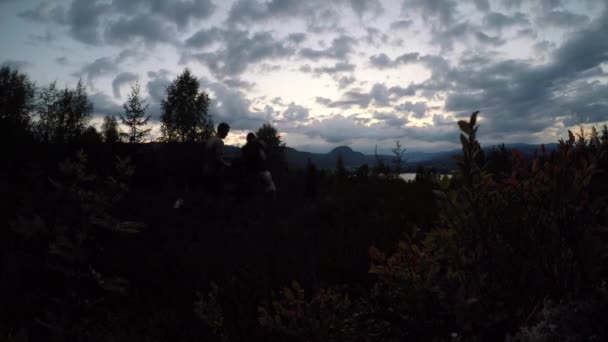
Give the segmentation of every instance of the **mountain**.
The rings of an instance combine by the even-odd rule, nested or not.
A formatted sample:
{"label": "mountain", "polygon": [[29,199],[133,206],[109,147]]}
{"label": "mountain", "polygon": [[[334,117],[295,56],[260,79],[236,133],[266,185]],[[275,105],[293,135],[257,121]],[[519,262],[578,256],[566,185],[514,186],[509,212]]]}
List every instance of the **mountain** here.
{"label": "mountain", "polygon": [[[290,168],[295,169],[300,169],[306,167],[309,158],[319,169],[331,169],[335,168],[338,155],[342,155],[344,164],[347,169],[354,169],[364,164],[373,165],[377,158],[373,155],[367,155],[353,150],[347,146],[339,146],[326,153],[316,153],[300,151],[290,147],[286,147],[286,158]],[[437,152],[406,152],[405,157],[407,161],[404,168],[406,172],[414,172],[419,165],[429,168],[434,168],[442,172],[448,172],[456,168],[456,163],[452,156],[461,154],[461,149],[459,149]],[[540,153],[541,145],[517,143],[518,144],[504,144],[507,149],[516,149],[521,152],[524,157],[528,158],[532,156],[535,152]],[[229,158],[238,156],[238,148],[231,146],[226,146],[226,156]],[[393,155],[379,155],[378,157],[388,164],[392,163]],[[545,144],[545,150],[550,151],[557,149],[557,144]],[[497,145],[482,148],[487,154]]]}

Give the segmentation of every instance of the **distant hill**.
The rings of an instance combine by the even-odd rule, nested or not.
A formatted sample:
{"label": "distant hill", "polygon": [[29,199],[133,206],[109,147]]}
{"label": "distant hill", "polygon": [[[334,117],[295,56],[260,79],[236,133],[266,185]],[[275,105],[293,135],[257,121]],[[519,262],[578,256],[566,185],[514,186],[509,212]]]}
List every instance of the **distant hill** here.
{"label": "distant hill", "polygon": [[[366,163],[371,166],[375,163],[375,155],[367,155],[353,150],[348,146],[339,146],[326,153],[315,153],[302,151],[289,147],[286,148],[286,157],[290,168],[295,169],[304,168],[307,164],[309,158],[318,168],[325,169],[331,169],[335,168],[338,155],[341,154],[346,168],[350,169],[354,169]],[[419,165],[426,167],[433,167],[442,172],[446,172],[456,169],[456,163],[452,157],[461,153],[460,149],[437,152],[406,152],[405,157],[407,160],[405,167],[405,172],[414,172]],[[540,145],[517,143],[515,144],[505,144],[507,149],[517,149],[526,157],[530,157],[536,152],[540,152]],[[226,154],[228,158],[236,157],[238,150],[235,146],[226,146]],[[385,163],[391,163],[393,156],[389,155],[378,155]],[[556,150],[557,144],[545,144],[546,151]],[[484,147],[484,151],[489,152],[494,146]]]}

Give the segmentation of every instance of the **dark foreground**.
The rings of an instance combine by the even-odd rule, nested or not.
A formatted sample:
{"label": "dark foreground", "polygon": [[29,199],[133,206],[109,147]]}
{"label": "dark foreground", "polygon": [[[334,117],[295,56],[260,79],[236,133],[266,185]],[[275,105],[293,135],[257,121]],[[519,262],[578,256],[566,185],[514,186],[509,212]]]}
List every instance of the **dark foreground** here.
{"label": "dark foreground", "polygon": [[[463,129],[463,147],[458,174],[450,180],[423,172],[413,184],[371,173],[318,173],[312,181],[303,171],[277,172],[277,199],[242,194],[236,187],[219,198],[209,197],[197,179],[197,165],[186,146],[174,147],[184,154],[149,151],[143,146],[84,146],[83,153],[75,152],[81,148],[36,145],[10,156],[2,180],[1,216],[5,224],[0,232],[0,341],[210,341],[400,341],[404,340],[471,341],[503,340],[520,341],[604,340],[608,338],[607,255],[608,141],[582,141],[572,136],[551,153],[540,152],[530,161],[513,151],[483,155],[475,136],[475,117]],[[184,206],[173,209],[175,199],[184,198]]]}

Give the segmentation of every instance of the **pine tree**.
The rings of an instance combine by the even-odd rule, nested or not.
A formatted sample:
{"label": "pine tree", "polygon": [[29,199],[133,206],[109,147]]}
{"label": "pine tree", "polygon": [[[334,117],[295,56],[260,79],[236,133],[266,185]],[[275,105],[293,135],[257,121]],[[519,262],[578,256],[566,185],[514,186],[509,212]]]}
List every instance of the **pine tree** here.
{"label": "pine tree", "polygon": [[148,105],[140,99],[140,86],[138,81],[131,88],[131,93],[129,94],[127,102],[123,104],[124,113],[120,115],[121,123],[129,128],[129,132],[123,134],[129,143],[142,143],[150,133],[151,129],[146,129],[142,128],[149,122],[150,115],[146,116]]}
{"label": "pine tree", "polygon": [[399,140],[395,140],[395,147],[391,149],[394,156],[393,159],[393,163],[396,176],[398,177],[401,172],[402,172],[403,166],[403,165],[406,161],[404,157],[406,150],[401,144]]}
{"label": "pine tree", "polygon": [[185,69],[167,88],[166,93],[166,97],[161,102],[162,113],[161,118],[162,125],[161,126],[162,140],[170,142],[194,142],[207,140],[213,134],[213,122],[208,112],[210,101],[208,94],[204,92],[199,92],[199,82],[192,74],[189,69]]}

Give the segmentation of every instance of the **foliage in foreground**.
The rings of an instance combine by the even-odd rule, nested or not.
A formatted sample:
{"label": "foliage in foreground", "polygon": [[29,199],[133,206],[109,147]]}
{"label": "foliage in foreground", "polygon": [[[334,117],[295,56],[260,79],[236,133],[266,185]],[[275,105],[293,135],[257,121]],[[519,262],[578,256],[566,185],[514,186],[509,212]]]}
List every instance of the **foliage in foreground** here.
{"label": "foliage in foreground", "polygon": [[[459,158],[459,174],[452,179],[438,178],[435,193],[442,208],[437,227],[425,232],[414,229],[399,242],[397,249],[388,255],[373,246],[369,251],[371,262],[370,273],[377,277],[370,291],[356,300],[349,299],[347,290],[337,287],[324,288],[309,298],[304,298],[296,288],[283,290],[273,304],[259,307],[259,323],[279,336],[304,341],[355,341],[400,340],[407,338],[450,340],[498,340],[522,327],[516,340],[562,340],[567,336],[573,340],[606,339],[605,320],[589,314],[581,318],[583,324],[592,327],[575,332],[557,326],[574,327],[572,322],[545,322],[552,319],[573,319],[579,303],[592,303],[593,312],[604,312],[606,301],[605,291],[608,250],[605,241],[608,215],[606,189],[600,187],[607,182],[605,170],[608,145],[597,146],[577,142],[572,132],[567,141],[560,141],[557,151],[550,154],[543,151],[528,162],[514,150],[511,173],[498,178],[486,171],[480,145],[476,138],[477,126],[475,112],[468,122],[459,121],[463,154]],[[534,319],[547,301],[560,302],[558,314],[544,315],[538,324]]]}

